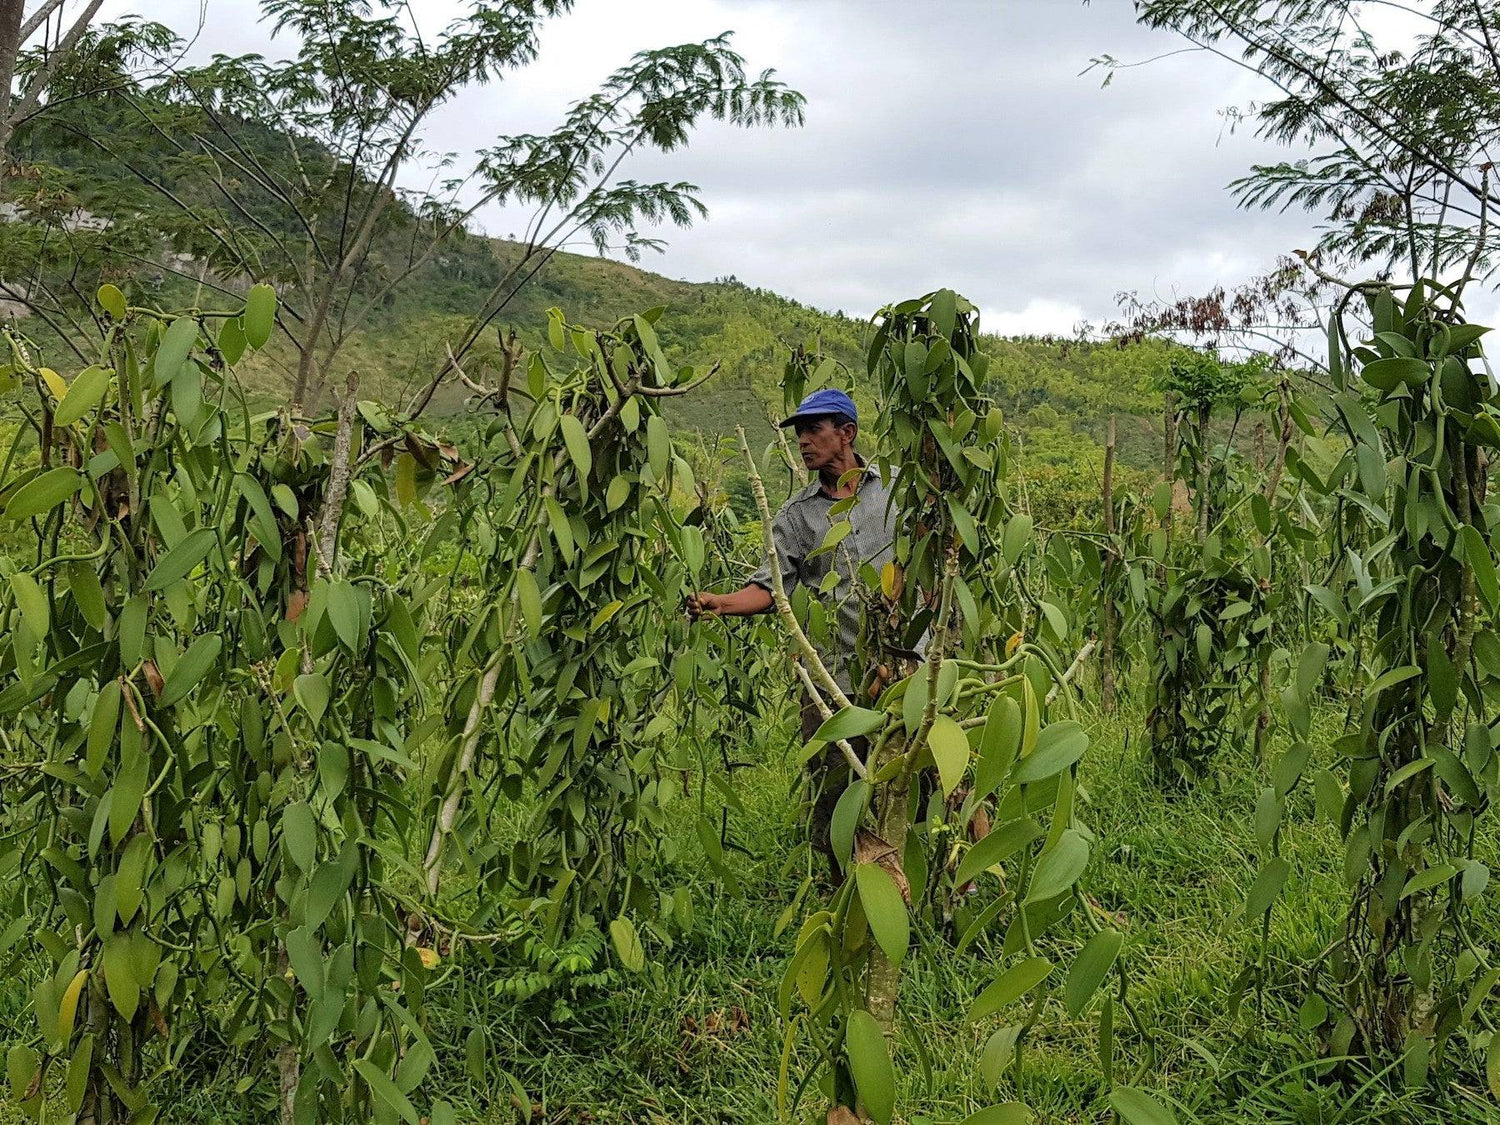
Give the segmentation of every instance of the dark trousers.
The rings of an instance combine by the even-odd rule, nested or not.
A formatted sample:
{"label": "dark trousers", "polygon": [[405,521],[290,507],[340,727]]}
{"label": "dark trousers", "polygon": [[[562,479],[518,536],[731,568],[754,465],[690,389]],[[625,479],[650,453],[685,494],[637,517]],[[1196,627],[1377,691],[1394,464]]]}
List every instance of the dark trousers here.
{"label": "dark trousers", "polygon": [[[809,820],[809,837],[813,849],[832,858],[833,854],[830,833],[832,815],[839,799],[847,788],[851,774],[847,761],[838,746],[831,743],[806,763],[805,768],[814,790],[812,811]],[[813,737],[823,721],[823,716],[811,699],[804,694],[801,709],[801,733],[804,744]],[[868,753],[868,740],[863,737],[848,740],[856,755],[863,760]]]}

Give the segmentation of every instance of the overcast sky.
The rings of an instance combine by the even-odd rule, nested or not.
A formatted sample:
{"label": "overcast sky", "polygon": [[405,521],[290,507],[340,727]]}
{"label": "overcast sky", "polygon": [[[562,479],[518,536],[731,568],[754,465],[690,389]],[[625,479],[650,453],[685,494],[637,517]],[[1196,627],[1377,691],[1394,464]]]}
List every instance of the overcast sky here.
{"label": "overcast sky", "polygon": [[[1234,283],[1271,265],[1277,255],[1315,241],[1312,216],[1239,211],[1224,186],[1275,151],[1245,132],[1230,133],[1221,111],[1267,93],[1254,76],[1204,54],[1182,53],[1121,72],[1106,89],[1098,71],[1080,76],[1093,57],[1107,53],[1128,62],[1174,51],[1180,42],[1135,26],[1127,0],[678,0],[578,0],[572,13],[547,25],[538,62],[502,82],[467,92],[439,112],[425,138],[430,149],[466,153],[505,133],[548,130],[566,108],[635,51],[731,31],[751,70],[770,67],[808,98],[804,128],[742,131],[710,123],[683,152],[644,155],[623,171],[636,179],[684,179],[700,185],[710,218],[690,231],[667,230],[668,251],[641,264],[672,277],[701,281],[728,274],[814,305],[864,316],[882,304],[946,284],[980,305],[986,329],[1007,333],[1070,332],[1077,321],[1109,319],[1119,290],[1166,296]],[[254,51],[283,57],[293,46],[272,42],[254,0],[108,0],[103,13],[145,12],[188,34],[207,16],[191,57]],[[480,225],[495,236],[523,230],[525,215],[483,211]],[[423,0],[413,6],[434,29],[462,7],[453,0]]]}

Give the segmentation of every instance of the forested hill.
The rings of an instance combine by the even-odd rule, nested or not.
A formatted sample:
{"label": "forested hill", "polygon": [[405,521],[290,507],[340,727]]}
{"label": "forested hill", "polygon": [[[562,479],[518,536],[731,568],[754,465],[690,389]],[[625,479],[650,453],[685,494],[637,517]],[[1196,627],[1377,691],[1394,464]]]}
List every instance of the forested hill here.
{"label": "forested hill", "polygon": [[[541,343],[548,307],[560,307],[572,322],[607,325],[620,317],[662,305],[666,309],[657,327],[670,358],[686,363],[721,362],[721,372],[710,385],[669,409],[674,426],[730,436],[740,424],[761,444],[772,436],[768,419],[781,410],[780,379],[790,350],[797,345],[819,348],[845,365],[863,403],[871,401],[863,389],[869,313],[826,312],[728,277],[704,283],[674,280],[641,268],[597,256],[559,253],[523,288],[495,324],[498,331],[513,328],[528,342]],[[1153,430],[1160,401],[1149,385],[1163,361],[1164,345],[1152,342],[1124,347],[1048,339],[995,337],[990,339],[992,390],[1034,461],[1064,465],[1097,454],[1108,414],[1121,414],[1121,457],[1126,463],[1151,464],[1159,456]],[[483,272],[499,274],[522,250],[514,243],[473,238],[430,273],[428,283],[393,304],[344,357],[371,388],[393,396],[422,379],[441,358],[441,340],[458,334],[482,289],[476,257],[494,255]],[[246,372],[255,389],[271,393],[280,382],[274,350],[262,369]],[[437,401],[438,409],[457,409],[462,391],[456,387]]]}

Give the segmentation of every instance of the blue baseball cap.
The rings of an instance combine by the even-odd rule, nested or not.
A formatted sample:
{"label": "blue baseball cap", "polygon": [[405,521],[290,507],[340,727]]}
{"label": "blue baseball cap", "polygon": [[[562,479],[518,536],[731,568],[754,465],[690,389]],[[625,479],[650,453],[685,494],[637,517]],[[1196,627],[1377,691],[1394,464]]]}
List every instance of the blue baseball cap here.
{"label": "blue baseball cap", "polygon": [[832,388],[824,388],[813,392],[805,397],[798,407],[796,412],[780,423],[781,428],[792,426],[801,419],[810,416],[823,416],[835,414],[843,414],[857,423],[858,419],[857,409],[853,400],[846,392]]}

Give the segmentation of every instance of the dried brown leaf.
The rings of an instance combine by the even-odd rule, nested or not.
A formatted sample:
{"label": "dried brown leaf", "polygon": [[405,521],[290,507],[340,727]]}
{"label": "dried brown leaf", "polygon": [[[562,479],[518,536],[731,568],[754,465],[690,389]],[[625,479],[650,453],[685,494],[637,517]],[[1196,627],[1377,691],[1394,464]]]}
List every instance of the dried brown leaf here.
{"label": "dried brown leaf", "polygon": [[901,864],[900,857],[892,846],[874,833],[860,828],[855,840],[854,857],[858,863],[876,863],[886,870],[898,887],[906,904],[911,905],[910,886]]}

